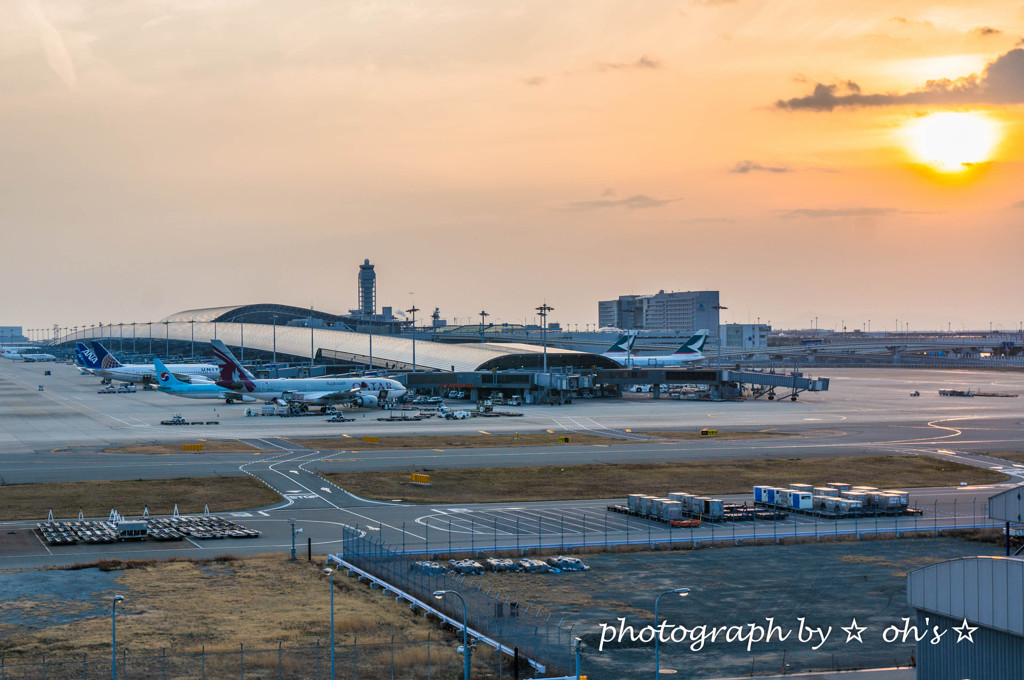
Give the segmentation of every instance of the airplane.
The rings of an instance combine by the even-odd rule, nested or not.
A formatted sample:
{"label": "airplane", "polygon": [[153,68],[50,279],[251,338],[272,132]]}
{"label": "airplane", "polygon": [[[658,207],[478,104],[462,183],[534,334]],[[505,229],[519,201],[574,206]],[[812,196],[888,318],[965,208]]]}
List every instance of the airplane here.
{"label": "airplane", "polygon": [[633,345],[637,337],[635,332],[631,331],[626,334],[618,338],[612,346],[600,355],[611,359],[619,363],[629,357]]}
{"label": "airplane", "polygon": [[20,356],[23,361],[28,362],[46,362],[55,361],[58,359],[55,355],[47,353],[22,353]]}
{"label": "airplane", "polygon": [[708,329],[702,329],[686,340],[680,348],[670,355],[650,356],[628,356],[621,359],[614,356],[610,357],[624,367],[647,368],[679,366],[689,362],[698,361],[705,359],[702,351],[709,333]]}
{"label": "airplane", "polygon": [[23,359],[23,353],[34,350],[34,347],[20,346],[0,346],[0,358],[4,358],[14,360],[18,360]]}
{"label": "airplane", "polygon": [[[93,350],[87,349],[83,343],[76,343],[85,366],[106,382],[113,380],[129,383],[138,383],[148,384],[156,381],[155,371],[152,364],[121,364],[100,342],[92,340]],[[168,368],[178,379],[187,379],[196,378],[212,380],[220,375],[221,367],[214,364],[170,364]]]}
{"label": "airplane", "polygon": [[298,404],[301,410],[306,411],[310,405],[321,406],[326,411],[327,407],[337,404],[345,404],[357,407],[373,408],[386,399],[402,397],[407,391],[404,385],[394,379],[374,377],[357,378],[257,379],[241,365],[222,341],[215,339],[211,341],[215,354],[222,364],[219,379],[214,382],[221,387],[244,395],[267,401]]}
{"label": "airplane", "polygon": [[241,395],[226,389],[210,381],[188,383],[178,379],[159,358],[154,358],[155,374],[158,382],[157,389],[161,392],[180,397],[196,399],[224,399],[226,404],[231,404],[236,401],[249,402],[256,402],[254,397]]}

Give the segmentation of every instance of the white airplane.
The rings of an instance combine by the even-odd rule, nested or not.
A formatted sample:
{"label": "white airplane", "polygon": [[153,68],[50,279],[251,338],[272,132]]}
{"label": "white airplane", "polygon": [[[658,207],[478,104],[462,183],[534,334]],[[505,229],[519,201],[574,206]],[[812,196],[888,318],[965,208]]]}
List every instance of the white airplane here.
{"label": "white airplane", "polygon": [[221,373],[215,384],[238,394],[263,400],[281,403],[299,403],[304,411],[311,405],[325,407],[337,404],[348,404],[356,407],[373,408],[386,399],[394,399],[406,394],[406,387],[394,379],[371,377],[360,378],[258,379],[241,365],[222,341],[215,338],[212,342],[215,354],[221,362]]}
{"label": "white airplane", "polygon": [[20,346],[0,346],[0,358],[4,358],[14,360],[19,360],[23,359],[24,353],[34,351],[36,347]]}
{"label": "white airplane", "polygon": [[157,389],[161,392],[180,397],[196,399],[224,399],[225,403],[231,404],[236,401],[249,402],[256,402],[254,397],[240,395],[217,385],[213,382],[207,381],[189,383],[179,380],[159,358],[154,358],[154,366],[158,384]]}
{"label": "white airplane", "polygon": [[705,329],[701,329],[694,335],[687,339],[679,349],[671,355],[649,356],[628,356],[624,358],[610,357],[624,367],[643,368],[650,368],[680,366],[686,363],[703,360],[705,358],[702,353],[709,331]]}
{"label": "white airplane", "polygon": [[[89,349],[82,343],[77,343],[78,354],[85,367],[105,381],[115,380],[130,383],[149,383],[156,382],[155,370],[152,364],[121,364],[99,341],[91,341],[95,351]],[[214,364],[172,364],[166,367],[179,379],[190,379],[197,378],[211,381],[220,375],[221,367]]]}
{"label": "white airplane", "polygon": [[636,339],[636,333],[631,331],[626,334],[619,337],[612,346],[600,355],[604,357],[609,358],[621,364],[629,357],[633,345]]}
{"label": "white airplane", "polygon": [[55,355],[47,353],[22,353],[20,356],[23,361],[28,362],[48,362],[55,361],[58,359]]}

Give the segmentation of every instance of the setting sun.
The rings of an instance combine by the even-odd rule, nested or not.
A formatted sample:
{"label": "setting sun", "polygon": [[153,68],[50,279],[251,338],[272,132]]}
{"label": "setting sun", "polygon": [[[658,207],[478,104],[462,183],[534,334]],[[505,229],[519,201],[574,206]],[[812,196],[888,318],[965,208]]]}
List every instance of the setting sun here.
{"label": "setting sun", "polygon": [[932,114],[912,121],[903,128],[910,152],[920,162],[928,165],[939,172],[948,173],[962,172],[972,165],[989,160],[997,142],[997,128],[995,123],[981,114],[944,112]]}

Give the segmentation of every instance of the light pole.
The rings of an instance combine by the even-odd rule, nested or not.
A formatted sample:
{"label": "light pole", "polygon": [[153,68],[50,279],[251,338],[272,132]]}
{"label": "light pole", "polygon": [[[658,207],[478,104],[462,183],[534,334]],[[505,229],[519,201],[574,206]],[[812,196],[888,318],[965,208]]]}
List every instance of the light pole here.
{"label": "light pole", "polygon": [[[133,338],[132,349],[133,355],[136,354],[136,343],[137,337],[136,322],[132,322]],[[77,333],[77,327],[75,327],[76,331]]]}
{"label": "light pole", "polygon": [[690,592],[690,588],[680,588],[666,591],[658,595],[655,601],[654,611],[655,643],[655,678],[659,678],[660,670],[659,645],[658,644],[660,635],[657,633],[658,623],[658,604],[662,596],[669,594],[679,594],[681,598],[687,596]]}
{"label": "light pole", "polygon": [[485,318],[490,315],[486,311],[482,310],[479,314],[481,318],[480,331],[480,338],[481,343],[485,343]]}
{"label": "light pole", "polygon": [[119,328],[119,352],[123,353],[123,321],[118,324]]}
{"label": "light pole", "polygon": [[463,645],[464,667],[464,680],[470,680],[471,659],[470,652],[470,648],[468,644],[468,625],[466,604],[463,598],[458,592],[451,590],[438,590],[433,593],[434,598],[442,601],[446,594],[451,594],[457,596],[462,603],[463,609]]}
{"label": "light pole", "polygon": [[152,325],[152,321],[147,322],[149,329],[149,354],[152,355],[153,353],[153,344]]}
{"label": "light pole", "polygon": [[296,561],[296,556],[295,537],[297,533],[302,533],[303,529],[295,526],[297,520],[294,518],[290,518],[289,521],[291,525],[291,540],[292,544],[291,549],[291,556],[290,561]]}
{"label": "light pole", "polygon": [[273,322],[273,327],[272,331],[273,335],[273,361],[275,368],[275,378],[279,376],[279,370],[277,366],[276,353],[276,324],[277,314],[272,314]]}
{"label": "light pole", "polygon": [[244,362],[244,314],[239,316],[240,330],[240,362]]}
{"label": "light pole", "polygon": [[330,616],[331,662],[331,680],[335,680],[335,637],[334,614],[333,581],[333,569],[326,568],[322,571],[329,576],[330,582]]}
{"label": "light pole", "polygon": [[169,357],[169,321],[164,321],[163,323],[165,326],[165,357]]}
{"label": "light pole", "polygon": [[120,595],[116,595],[113,597],[112,608],[112,680],[117,680],[116,665],[116,607],[118,602],[123,601],[124,597]]}
{"label": "light pole", "polygon": [[411,313],[412,317],[412,362],[413,366],[412,371],[416,373],[416,335],[415,316],[416,312],[420,310],[416,307],[414,302],[412,307],[405,312]]}
{"label": "light pole", "polygon": [[[721,320],[720,317],[716,328],[718,337],[717,348],[717,365],[721,367],[721,353],[723,341],[721,330]],[[719,317],[722,310],[725,310],[729,308],[718,304],[711,307],[713,309],[719,312]]]}
{"label": "light pole", "polygon": [[191,332],[191,361],[195,360],[194,348],[195,350],[194,329],[195,319],[193,318],[189,320]]}
{"label": "light pole", "polygon": [[[314,332],[312,320],[313,306],[311,303],[309,319],[308,318],[308,323],[310,330],[310,345],[311,349],[310,364],[310,368],[312,368],[314,364],[314,357],[315,353],[314,346]],[[312,377],[312,373],[311,371],[310,377]]]}
{"label": "light pole", "polygon": [[546,319],[548,312],[555,310],[546,304],[546,301],[542,306],[535,308],[541,318],[542,326],[543,354],[543,372],[547,374],[547,357],[546,334]]}

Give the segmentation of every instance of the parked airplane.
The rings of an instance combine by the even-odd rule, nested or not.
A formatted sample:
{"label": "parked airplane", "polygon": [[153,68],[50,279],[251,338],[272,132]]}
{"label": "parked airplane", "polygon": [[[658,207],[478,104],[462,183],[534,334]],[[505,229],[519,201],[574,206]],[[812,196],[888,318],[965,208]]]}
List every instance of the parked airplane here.
{"label": "parked airplane", "polygon": [[55,361],[58,359],[55,355],[47,353],[22,353],[20,356],[23,361],[28,362],[46,362]]}
{"label": "parked airplane", "polygon": [[254,397],[241,395],[226,389],[212,382],[205,381],[192,383],[185,382],[178,379],[159,358],[154,358],[154,366],[158,384],[157,389],[162,392],[176,396],[195,399],[224,399],[225,403],[231,404],[236,401],[249,402],[256,402]]}
{"label": "parked airplane", "polygon": [[690,362],[703,360],[705,358],[702,353],[709,331],[703,328],[685,341],[682,346],[671,355],[649,356],[632,356],[621,360],[615,357],[610,357],[625,367],[649,368],[679,366]]}
{"label": "parked airplane", "polygon": [[0,346],[0,358],[4,358],[14,360],[18,360],[22,359],[25,352],[30,352],[37,349],[33,347],[19,346]]}
{"label": "parked airplane", "polygon": [[[86,348],[84,344],[78,342],[77,346],[85,366],[106,382],[112,380],[130,383],[140,382],[146,384],[157,381],[153,364],[121,364],[100,342],[92,340],[93,350]],[[172,364],[167,366],[173,375],[180,379],[198,378],[212,380],[220,375],[221,367],[213,364]]]}
{"label": "parked airplane", "polygon": [[618,338],[612,346],[600,355],[611,359],[621,364],[630,356],[630,352],[636,339],[636,332],[630,332]]}
{"label": "parked airplane", "polygon": [[394,379],[374,377],[357,378],[259,379],[254,376],[241,365],[222,341],[215,338],[212,342],[215,354],[221,362],[221,372],[216,384],[223,388],[262,400],[284,403],[300,403],[303,410],[308,410],[308,406],[313,405],[325,407],[337,404],[345,404],[357,407],[373,408],[386,399],[394,399],[406,394],[406,387]]}

